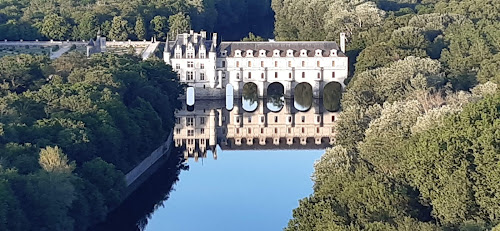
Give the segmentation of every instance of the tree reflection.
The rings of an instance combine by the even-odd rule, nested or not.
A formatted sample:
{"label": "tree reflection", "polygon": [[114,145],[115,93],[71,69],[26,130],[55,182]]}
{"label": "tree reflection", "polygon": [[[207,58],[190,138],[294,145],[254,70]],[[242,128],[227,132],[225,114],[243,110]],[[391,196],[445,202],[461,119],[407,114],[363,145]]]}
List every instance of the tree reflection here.
{"label": "tree reflection", "polygon": [[294,96],[294,101],[295,107],[299,110],[306,110],[310,108],[312,104],[313,98],[312,86],[308,83],[300,83],[295,87]]}
{"label": "tree reflection", "polygon": [[340,104],[342,87],[340,83],[336,82],[332,82],[327,84],[324,88],[323,97],[323,101],[325,109],[331,112],[334,112],[339,110],[340,108]]}
{"label": "tree reflection", "polygon": [[156,209],[163,206],[164,201],[168,199],[169,195],[173,188],[174,183],[178,181],[181,170],[188,170],[188,166],[184,163],[183,150],[179,148],[171,149],[170,157],[144,182],[126,199],[122,203],[118,208],[116,208],[109,214],[104,222],[88,229],[93,231],[122,230],[126,230],[137,231],[144,230],[147,224],[148,220]]}
{"label": "tree reflection", "polygon": [[270,111],[279,111],[284,105],[284,88],[282,84],[278,83],[273,83],[269,85],[267,92],[267,105]]}
{"label": "tree reflection", "polygon": [[254,83],[246,83],[243,87],[243,94],[242,92],[243,100],[249,101],[249,104],[252,104],[258,100],[258,89],[256,84]]}

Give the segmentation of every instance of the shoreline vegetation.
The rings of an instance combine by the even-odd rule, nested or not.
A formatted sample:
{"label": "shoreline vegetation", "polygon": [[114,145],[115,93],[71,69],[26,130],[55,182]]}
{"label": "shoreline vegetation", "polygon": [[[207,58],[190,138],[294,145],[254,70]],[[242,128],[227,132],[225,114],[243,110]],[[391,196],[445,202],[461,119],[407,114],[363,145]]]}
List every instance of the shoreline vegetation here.
{"label": "shoreline vegetation", "polygon": [[170,66],[158,59],[143,61],[138,57],[125,55],[97,54],[88,59],[80,53],[71,53],[53,61],[41,56],[22,55],[0,58],[0,75],[4,78],[0,94],[0,200],[2,204],[0,212],[0,230],[85,230],[91,225],[103,221],[110,209],[118,206],[121,201],[125,187],[124,175],[165,140],[174,124],[174,110],[181,106],[177,99],[182,88]]}
{"label": "shoreline vegetation", "polygon": [[273,0],[272,6],[276,13],[275,35],[278,40],[335,40],[339,32],[347,32],[348,40],[347,53],[350,59],[352,77],[342,97],[342,109],[337,126],[335,146],[329,149],[315,165],[313,194],[301,200],[285,230],[318,230],[381,230],[500,230],[500,173],[498,169],[500,162],[500,63],[500,1],[486,0],[425,0],[420,1],[400,0],[355,0],[297,1]]}

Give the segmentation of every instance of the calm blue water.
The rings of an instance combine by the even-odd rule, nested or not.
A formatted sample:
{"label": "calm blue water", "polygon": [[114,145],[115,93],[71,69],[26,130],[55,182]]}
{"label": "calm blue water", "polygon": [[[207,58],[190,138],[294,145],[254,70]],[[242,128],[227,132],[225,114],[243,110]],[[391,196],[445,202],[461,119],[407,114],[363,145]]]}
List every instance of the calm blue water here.
{"label": "calm blue water", "polygon": [[287,224],[292,215],[292,210],[298,206],[298,200],[312,194],[312,185],[311,176],[313,172],[313,164],[323,154],[325,150],[279,150],[275,151],[265,150],[223,151],[218,148],[218,159],[207,158],[196,162],[190,158],[188,164],[190,170],[181,172],[179,180],[170,194],[170,198],[164,202],[164,206],[154,212],[146,227],[146,231],[175,230],[189,231],[194,230],[237,230],[241,231],[272,230],[282,230]]}

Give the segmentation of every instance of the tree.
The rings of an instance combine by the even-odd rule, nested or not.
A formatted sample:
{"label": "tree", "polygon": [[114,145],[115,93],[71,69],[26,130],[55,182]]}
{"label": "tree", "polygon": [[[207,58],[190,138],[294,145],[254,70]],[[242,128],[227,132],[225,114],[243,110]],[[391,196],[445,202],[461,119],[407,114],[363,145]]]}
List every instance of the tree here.
{"label": "tree", "polygon": [[47,172],[62,173],[70,173],[74,170],[75,166],[74,162],[69,163],[69,161],[67,157],[62,151],[59,147],[55,146],[56,147],[50,147],[50,146],[40,150],[40,155],[39,162],[41,167]]}
{"label": "tree", "polygon": [[78,23],[76,27],[73,31],[73,38],[75,39],[86,40],[90,40],[90,39],[95,37],[97,33],[98,29],[98,21],[97,17],[94,13],[88,12],[86,12],[78,21]]}
{"label": "tree", "polygon": [[45,16],[42,22],[41,27],[41,33],[45,36],[50,39],[63,40],[67,38],[70,30],[70,25],[66,22],[65,18],[62,17],[56,14],[51,14],[46,16]]}
{"label": "tree", "polygon": [[159,39],[164,39],[166,35],[170,21],[171,20],[167,20],[167,18],[163,16],[156,16],[151,20],[150,25],[151,27],[154,32],[155,36]]}
{"label": "tree", "polygon": [[128,24],[127,20],[120,16],[115,16],[113,19],[110,30],[108,35],[110,39],[121,41],[127,40],[130,37],[131,33],[131,29]]}
{"label": "tree", "polygon": [[134,29],[136,35],[138,39],[142,40],[146,38],[146,28],[145,24],[144,19],[142,16],[138,16],[136,20],[136,23]]}
{"label": "tree", "polygon": [[255,36],[252,32],[250,32],[247,37],[243,38],[242,42],[243,41],[266,41],[265,39],[259,36]]}
{"label": "tree", "polygon": [[170,35],[175,38],[177,34],[189,31],[191,27],[190,17],[182,13],[178,13],[174,15],[172,15],[168,18],[169,30]]}

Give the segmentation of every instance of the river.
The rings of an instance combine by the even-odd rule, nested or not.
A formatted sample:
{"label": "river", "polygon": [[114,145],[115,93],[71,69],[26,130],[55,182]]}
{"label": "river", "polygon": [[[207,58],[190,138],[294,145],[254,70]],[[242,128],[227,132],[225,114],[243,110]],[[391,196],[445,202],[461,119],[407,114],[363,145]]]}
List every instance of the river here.
{"label": "river", "polygon": [[311,195],[313,183],[311,179],[314,163],[334,141],[335,125],[338,114],[340,94],[331,90],[320,99],[313,98],[310,86],[296,86],[294,99],[284,99],[283,88],[278,85],[269,87],[267,99],[258,99],[255,87],[250,84],[244,86],[242,99],[234,99],[234,105],[228,111],[225,100],[197,100],[194,106],[183,105],[183,109],[176,111],[176,124],[174,128],[174,150],[153,175],[117,209],[109,215],[107,221],[93,230],[144,230],[149,231],[170,230],[280,230],[285,227],[292,216],[292,210],[298,206],[298,200]]}

